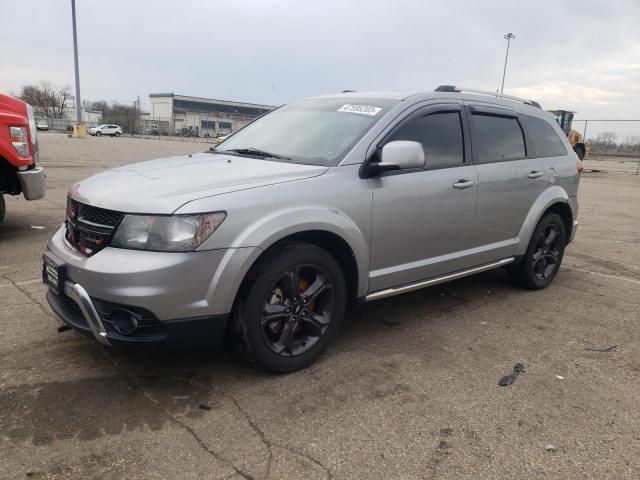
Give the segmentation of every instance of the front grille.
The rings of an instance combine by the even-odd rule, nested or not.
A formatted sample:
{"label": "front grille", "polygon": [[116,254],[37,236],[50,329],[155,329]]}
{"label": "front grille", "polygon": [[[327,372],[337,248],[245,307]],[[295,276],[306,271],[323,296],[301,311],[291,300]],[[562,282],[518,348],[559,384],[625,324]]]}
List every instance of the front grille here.
{"label": "front grille", "polygon": [[89,205],[79,204],[78,219],[81,221],[89,222],[106,226],[116,227],[122,217],[122,213],[90,206]]}
{"label": "front grille", "polygon": [[65,239],[81,253],[85,255],[90,256],[96,253],[108,245],[117,226],[125,213],[96,207],[78,202],[68,197],[67,206]]}

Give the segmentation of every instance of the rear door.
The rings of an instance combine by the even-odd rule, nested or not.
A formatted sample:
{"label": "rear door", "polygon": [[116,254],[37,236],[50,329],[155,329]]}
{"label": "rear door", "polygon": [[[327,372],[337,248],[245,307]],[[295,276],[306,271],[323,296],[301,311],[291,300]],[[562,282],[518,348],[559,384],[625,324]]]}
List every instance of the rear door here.
{"label": "rear door", "polygon": [[476,263],[480,264],[508,257],[515,253],[520,228],[526,216],[536,199],[547,186],[550,172],[545,167],[545,162],[537,156],[517,113],[506,108],[473,103],[468,105],[467,112],[471,129],[473,157],[478,170],[479,181],[477,211],[470,243],[472,248],[477,248]]}
{"label": "rear door", "polygon": [[392,171],[370,180],[372,187],[372,219],[370,292],[410,283],[470,266],[464,252],[468,247],[475,214],[477,175],[476,168],[471,162],[467,139],[468,131],[461,103],[428,105],[410,114],[393,128],[378,145],[379,149],[392,140],[410,140],[422,143],[426,159],[426,168]]}

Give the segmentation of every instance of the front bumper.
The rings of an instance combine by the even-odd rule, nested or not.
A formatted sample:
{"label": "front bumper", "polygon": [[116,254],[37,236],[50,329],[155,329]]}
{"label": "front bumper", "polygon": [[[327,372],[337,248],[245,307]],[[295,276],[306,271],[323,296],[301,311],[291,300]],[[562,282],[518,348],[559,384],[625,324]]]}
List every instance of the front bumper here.
{"label": "front bumper", "polygon": [[83,334],[94,338],[99,342],[106,345],[117,347],[139,346],[158,347],[189,347],[200,346],[217,347],[223,342],[228,325],[229,315],[221,315],[206,317],[180,319],[169,321],[159,322],[154,332],[150,334],[124,334],[115,330],[107,321],[103,321],[103,313],[98,311],[93,300],[81,285],[67,281],[64,286],[64,295],[58,295],[49,289],[46,295],[47,301],[55,313],[64,323]]}
{"label": "front bumper", "polygon": [[44,169],[41,167],[36,167],[30,170],[16,171],[20,183],[23,195],[26,200],[36,200],[44,197],[46,188],[45,185],[45,180]]}
{"label": "front bumper", "polygon": [[[113,345],[136,344],[199,344],[214,345],[223,339],[236,293],[249,267],[261,251],[256,248],[222,249],[181,253],[167,253],[129,250],[107,247],[90,257],[82,255],[65,241],[63,226],[48,239],[47,254],[65,265],[65,283],[59,289],[65,293],[58,295],[50,290],[47,294],[47,299],[55,313],[67,324],[101,342]],[[134,313],[147,330],[126,335],[114,328],[110,316],[115,308]]]}

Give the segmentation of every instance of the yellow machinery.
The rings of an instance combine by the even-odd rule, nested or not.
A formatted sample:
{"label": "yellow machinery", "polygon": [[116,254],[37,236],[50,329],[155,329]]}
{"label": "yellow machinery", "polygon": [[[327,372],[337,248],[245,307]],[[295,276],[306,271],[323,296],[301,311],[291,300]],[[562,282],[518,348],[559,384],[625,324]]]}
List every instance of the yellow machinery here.
{"label": "yellow machinery", "polygon": [[556,120],[567,137],[579,159],[582,160],[588,155],[589,151],[588,147],[583,143],[583,139],[581,134],[575,130],[571,129],[572,123],[575,113],[574,111],[558,110],[549,110],[555,116]]}

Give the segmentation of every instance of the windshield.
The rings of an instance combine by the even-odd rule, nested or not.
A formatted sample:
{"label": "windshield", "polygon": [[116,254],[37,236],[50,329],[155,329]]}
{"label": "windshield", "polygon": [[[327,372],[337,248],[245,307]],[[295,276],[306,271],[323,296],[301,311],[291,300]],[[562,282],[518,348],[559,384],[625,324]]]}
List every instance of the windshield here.
{"label": "windshield", "polygon": [[284,106],[260,118],[232,135],[217,146],[214,151],[251,155],[271,160],[290,161],[296,163],[336,166],[342,158],[369,129],[398,101],[383,99],[346,98],[334,99],[305,100]]}

